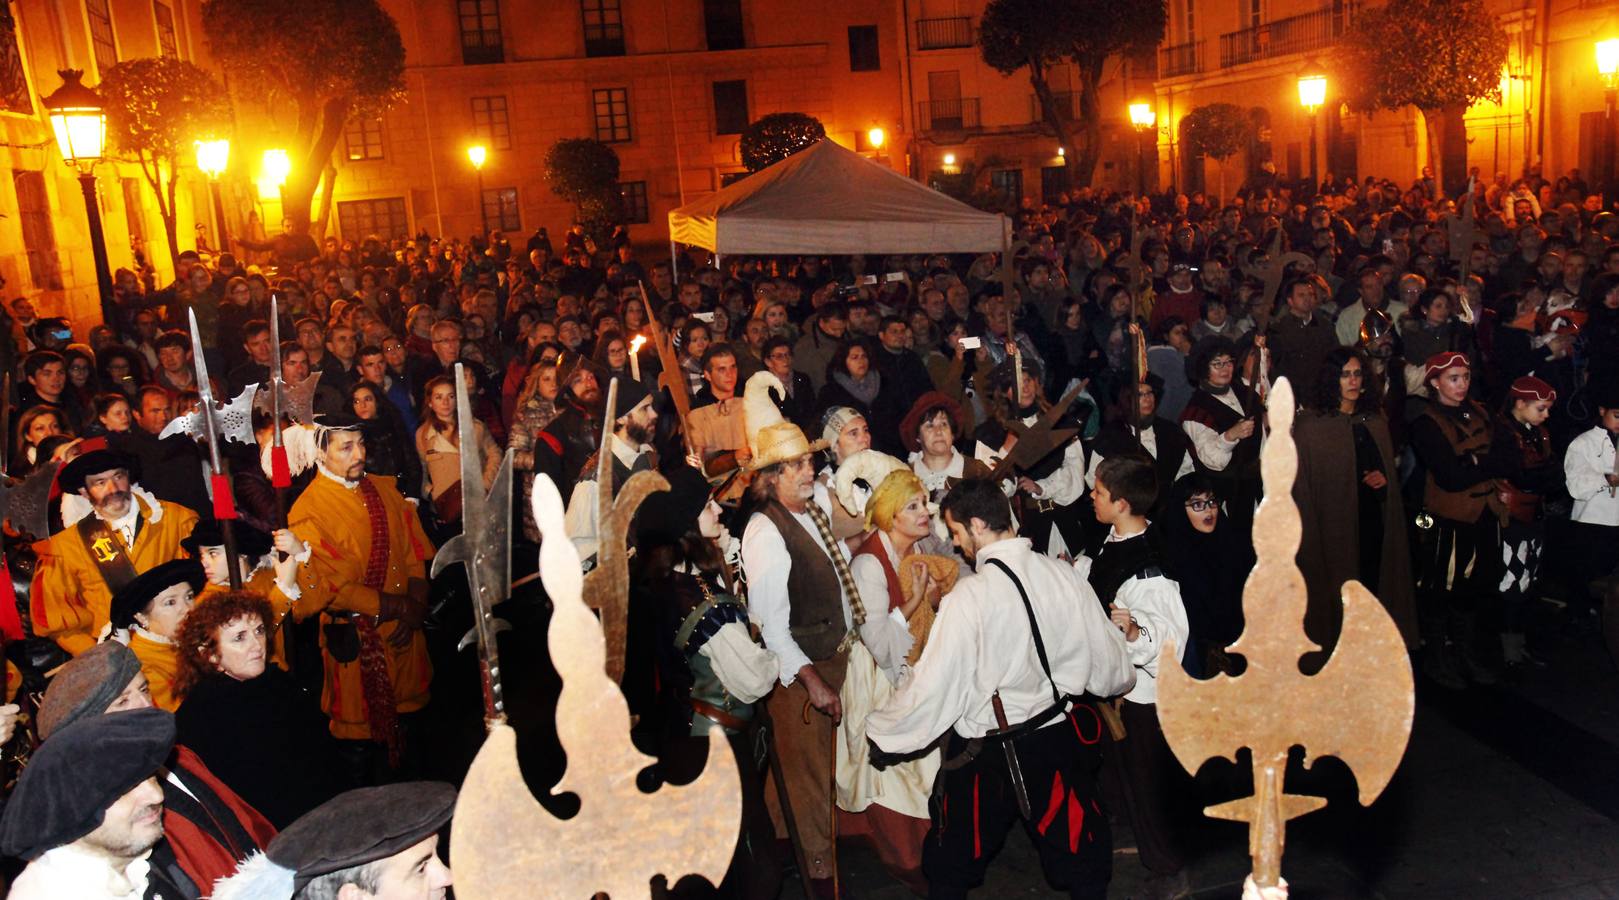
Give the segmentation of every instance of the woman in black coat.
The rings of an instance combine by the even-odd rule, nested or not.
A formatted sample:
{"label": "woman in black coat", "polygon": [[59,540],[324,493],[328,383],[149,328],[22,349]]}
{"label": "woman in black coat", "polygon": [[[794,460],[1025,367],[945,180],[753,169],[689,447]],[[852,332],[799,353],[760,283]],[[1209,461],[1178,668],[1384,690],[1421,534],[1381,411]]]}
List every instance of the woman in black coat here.
{"label": "woman in black coat", "polygon": [[196,605],[183,622],[176,643],[182,648],[175,688],[184,701],[176,715],[178,742],[190,748],[216,776],[268,819],[279,830],[337,793],[335,745],[322,712],[299,691],[291,676],[269,662],[268,636],[274,625],[271,607],[260,593],[232,590]]}
{"label": "woman in black coat", "polygon": [[905,452],[897,428],[909,407],[893,386],[885,384],[880,373],[873,363],[875,349],[866,338],[856,338],[839,346],[827,366],[825,383],[817,396],[817,419],[824,417],[827,410],[841,406],[856,409],[865,417],[871,429],[873,448],[903,459]]}

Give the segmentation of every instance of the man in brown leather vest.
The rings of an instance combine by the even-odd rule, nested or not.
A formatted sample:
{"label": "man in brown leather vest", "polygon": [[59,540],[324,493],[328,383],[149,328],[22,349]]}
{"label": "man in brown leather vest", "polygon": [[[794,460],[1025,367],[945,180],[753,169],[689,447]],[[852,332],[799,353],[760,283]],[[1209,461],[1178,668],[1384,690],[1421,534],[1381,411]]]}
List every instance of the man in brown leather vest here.
{"label": "man in brown leather vest", "polygon": [[[780,420],[760,428],[757,422],[749,422],[755,477],[750,489],[760,505],[747,524],[742,541],[742,557],[749,590],[750,615],[759,628],[766,647],[780,659],[780,684],[768,699],[785,786],[803,846],[808,877],[818,891],[829,892],[836,871],[833,782],[835,726],[842,713],[839,697],[850,641],[864,615],[848,569],[847,549],[830,534],[831,498],[814,478],[813,453],[825,443],[810,444],[796,425]],[[786,835],[775,794],[766,793],[779,836]]]}

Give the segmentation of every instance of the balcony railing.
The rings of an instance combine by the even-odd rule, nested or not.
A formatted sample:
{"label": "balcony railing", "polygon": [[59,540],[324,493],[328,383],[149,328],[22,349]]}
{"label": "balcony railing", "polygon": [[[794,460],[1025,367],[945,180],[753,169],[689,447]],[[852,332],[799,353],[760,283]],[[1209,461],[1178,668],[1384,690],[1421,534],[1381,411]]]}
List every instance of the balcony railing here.
{"label": "balcony railing", "polygon": [[979,98],[972,97],[947,100],[928,100],[918,102],[918,121],[920,129],[924,132],[962,132],[980,128],[979,105]]}
{"label": "balcony railing", "polygon": [[968,17],[950,17],[942,18],[918,19],[917,24],[918,46],[920,50],[927,50],[971,47],[973,43],[972,19]]}
{"label": "balcony railing", "polygon": [[[1060,115],[1066,120],[1072,121],[1077,118],[1078,102],[1079,95],[1074,92],[1057,91],[1052,94]],[[1041,123],[1044,119],[1044,112],[1038,94],[1030,94],[1031,121]]]}
{"label": "balcony railing", "polygon": [[1227,67],[1297,53],[1320,50],[1338,42],[1346,32],[1354,17],[1358,4],[1344,3],[1334,6],[1221,35],[1221,67]]}
{"label": "balcony railing", "polygon": [[1160,77],[1168,78],[1204,72],[1207,41],[1194,41],[1163,48],[1160,52]]}

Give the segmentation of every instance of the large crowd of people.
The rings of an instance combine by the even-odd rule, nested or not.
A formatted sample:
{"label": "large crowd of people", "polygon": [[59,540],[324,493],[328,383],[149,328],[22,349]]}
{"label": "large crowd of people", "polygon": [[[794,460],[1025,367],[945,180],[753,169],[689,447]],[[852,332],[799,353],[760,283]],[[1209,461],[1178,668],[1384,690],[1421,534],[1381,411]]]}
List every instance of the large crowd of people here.
{"label": "large crowd of people", "polygon": [[[549,476],[567,502],[565,528],[586,567],[608,564],[604,540],[631,545],[624,689],[656,781],[689,782],[714,730],[729,736],[744,783],[744,823],[723,895],[773,898],[791,868],[821,897],[837,894],[839,841],[867,840],[895,879],[932,898],[962,897],[981,882],[1008,829],[1023,821],[1051,884],[1075,897],[1106,897],[1116,827],[1128,826],[1150,897],[1187,895],[1185,790],[1156,718],[1156,677],[1165,646],[1197,678],[1242,670],[1225,648],[1241,634],[1268,406],[1285,376],[1295,402],[1302,569],[1312,672],[1334,651],[1344,582],[1357,579],[1380,598],[1434,689],[1462,692],[1543,663],[1534,625],[1549,598],[1569,627],[1619,631],[1619,219],[1576,173],[1477,180],[1471,197],[1446,198],[1430,180],[1247,185],[1234,199],[1080,191],[1012,213],[1015,258],[934,255],[756,258],[640,251],[625,233],[404,239],[315,243],[298,230],[218,256],[181,253],[173,283],[119,269],[111,321],[86,328],[12,300],[0,328],[0,361],[13,376],[6,455],[13,496],[4,544],[16,606],[0,609],[10,671],[0,727],[23,765],[0,824],[16,897],[386,896],[389,885],[441,896],[451,878],[433,849],[455,797],[422,757],[430,703],[478,710],[478,694],[445,698],[428,632],[469,602],[459,569],[428,578],[436,546],[462,531],[462,454],[474,454],[488,484],[508,452],[517,474],[511,533],[517,566],[532,566],[541,533],[528,501],[536,475]],[[290,402],[280,423],[258,403],[252,444],[221,442],[218,472],[206,446],[168,426],[209,392],[220,403],[269,384],[278,362]],[[597,502],[643,470],[668,478],[620,536]],[[16,501],[40,479],[52,482],[42,511]],[[458,421],[458,378],[477,421]]]}

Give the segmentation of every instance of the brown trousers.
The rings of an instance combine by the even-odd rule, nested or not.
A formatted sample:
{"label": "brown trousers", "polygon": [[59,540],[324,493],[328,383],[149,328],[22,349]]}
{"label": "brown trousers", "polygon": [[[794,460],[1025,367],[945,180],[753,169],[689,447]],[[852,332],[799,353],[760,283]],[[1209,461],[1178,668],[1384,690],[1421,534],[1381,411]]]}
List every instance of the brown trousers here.
{"label": "brown trousers", "polygon": [[[830,718],[808,705],[810,696],[799,679],[789,687],[777,686],[767,699],[783,780],[810,871],[800,876],[819,879],[832,877],[835,869],[834,778],[836,728]],[[846,676],[847,651],[815,664],[816,671],[834,693],[839,692]],[[788,837],[777,793],[772,784],[766,788],[766,803],[779,839]]]}

